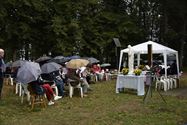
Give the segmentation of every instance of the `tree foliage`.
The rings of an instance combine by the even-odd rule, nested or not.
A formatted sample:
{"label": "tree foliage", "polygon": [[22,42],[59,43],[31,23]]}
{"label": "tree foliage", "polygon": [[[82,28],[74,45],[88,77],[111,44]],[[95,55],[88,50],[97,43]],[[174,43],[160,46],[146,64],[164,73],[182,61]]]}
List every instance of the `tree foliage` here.
{"label": "tree foliage", "polygon": [[[93,56],[100,59],[102,61],[112,61],[115,55],[115,45],[112,38],[119,38],[123,49],[129,44],[132,45],[150,40],[156,41],[169,46],[179,51],[181,59],[186,54],[184,50],[186,38],[186,0],[179,1],[175,0],[171,1],[167,0],[160,1],[156,0],[146,0],[142,1],[136,0],[73,0],[75,1],[67,0],[7,0],[5,1],[0,1],[0,46],[6,50],[6,58],[7,60],[19,58],[19,50],[25,47],[27,48],[28,44],[32,44],[32,56],[34,59],[51,51],[53,56],[58,55],[70,56],[68,55],[78,54],[82,56]],[[177,41],[181,42],[175,46]]]}

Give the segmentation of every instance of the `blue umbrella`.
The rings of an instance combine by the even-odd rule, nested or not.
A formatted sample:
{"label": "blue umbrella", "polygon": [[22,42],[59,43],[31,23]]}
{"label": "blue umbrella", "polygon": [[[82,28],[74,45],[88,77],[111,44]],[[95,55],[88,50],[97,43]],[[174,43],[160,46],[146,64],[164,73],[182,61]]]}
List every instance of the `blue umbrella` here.
{"label": "blue umbrella", "polygon": [[80,59],[81,57],[77,55],[73,55],[75,56],[71,56],[68,58],[73,59]]}

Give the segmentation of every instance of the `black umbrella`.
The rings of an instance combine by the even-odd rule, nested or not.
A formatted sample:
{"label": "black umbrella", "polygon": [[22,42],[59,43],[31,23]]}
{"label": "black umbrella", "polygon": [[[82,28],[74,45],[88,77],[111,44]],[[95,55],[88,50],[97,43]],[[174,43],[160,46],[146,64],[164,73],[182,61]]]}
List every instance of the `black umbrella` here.
{"label": "black umbrella", "polygon": [[38,57],[40,58],[36,59],[36,62],[41,63],[39,62],[44,62],[49,60],[53,57],[47,56],[41,56],[43,57]]}
{"label": "black umbrella", "polygon": [[61,64],[66,62],[66,58],[65,60],[66,57],[62,56],[57,56],[48,61],[49,62],[53,62]]}
{"label": "black umbrella", "polygon": [[50,62],[43,64],[41,67],[42,73],[49,73],[59,70],[62,66],[61,65],[54,62]]}

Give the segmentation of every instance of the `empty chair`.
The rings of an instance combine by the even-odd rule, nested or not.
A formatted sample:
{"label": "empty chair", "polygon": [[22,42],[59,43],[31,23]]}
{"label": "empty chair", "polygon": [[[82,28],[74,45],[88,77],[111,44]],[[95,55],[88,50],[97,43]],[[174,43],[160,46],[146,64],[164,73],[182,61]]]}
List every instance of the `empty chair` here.
{"label": "empty chair", "polygon": [[22,93],[22,87],[20,82],[18,82],[17,84],[16,82],[15,90],[15,94],[18,94],[20,97]]}
{"label": "empty chair", "polygon": [[166,91],[168,90],[168,85],[167,81],[164,80],[164,77],[159,77],[161,78],[156,77],[155,89],[157,90],[157,86],[159,90],[160,89],[163,88],[165,92]]}

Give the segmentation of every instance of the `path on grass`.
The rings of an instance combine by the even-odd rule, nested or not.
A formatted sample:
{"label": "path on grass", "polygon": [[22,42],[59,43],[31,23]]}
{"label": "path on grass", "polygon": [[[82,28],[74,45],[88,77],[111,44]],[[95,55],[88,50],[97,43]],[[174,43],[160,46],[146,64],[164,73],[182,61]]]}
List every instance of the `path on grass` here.
{"label": "path on grass", "polygon": [[175,96],[183,98],[186,98],[187,100],[187,87],[181,87],[183,88],[178,88],[170,90],[166,92],[162,92],[162,95]]}
{"label": "path on grass", "polygon": [[[176,96],[180,98],[181,97],[182,98],[186,98],[187,100],[187,87],[185,86],[186,87],[182,87],[170,90],[166,92],[162,92],[162,96],[163,95]],[[187,77],[187,73],[185,73],[187,72],[183,73],[181,77]]]}

